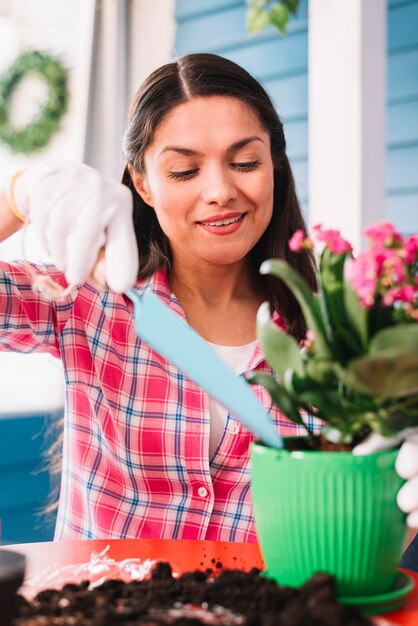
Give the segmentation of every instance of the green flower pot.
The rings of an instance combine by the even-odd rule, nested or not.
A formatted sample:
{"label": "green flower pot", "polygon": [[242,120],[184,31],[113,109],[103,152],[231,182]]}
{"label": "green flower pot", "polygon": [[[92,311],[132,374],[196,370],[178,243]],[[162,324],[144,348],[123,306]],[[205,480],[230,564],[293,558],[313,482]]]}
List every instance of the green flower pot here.
{"label": "green flower pot", "polygon": [[396,506],[396,495],[403,482],[394,469],[397,450],[391,450],[365,456],[357,456],[344,452],[328,452],[275,450],[256,443],[251,450],[253,500],[256,530],[269,576],[284,585],[299,586],[317,572],[328,572],[336,577],[338,595],[343,596],[366,596],[388,592],[393,588],[406,534],[405,516]]}

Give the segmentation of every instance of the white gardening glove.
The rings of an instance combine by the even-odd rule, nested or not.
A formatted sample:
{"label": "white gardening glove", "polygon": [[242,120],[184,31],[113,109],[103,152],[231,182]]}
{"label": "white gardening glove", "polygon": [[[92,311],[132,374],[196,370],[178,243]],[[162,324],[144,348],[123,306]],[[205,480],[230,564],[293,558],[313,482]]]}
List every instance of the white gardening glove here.
{"label": "white gardening glove", "polygon": [[373,433],[363,442],[353,449],[353,454],[358,455],[370,454],[382,450],[389,449],[397,445],[404,440],[397,457],[396,462],[396,470],[399,475],[407,481],[398,492],[397,501],[399,508],[408,514],[407,519],[408,526],[412,528],[418,528],[418,428],[408,428],[393,437],[384,437],[377,433]]}
{"label": "white gardening glove", "polygon": [[100,249],[104,246],[104,279],[111,289],[121,293],[132,286],[136,280],[138,268],[138,252],[132,217],[133,203],[131,191],[125,186],[101,175],[94,169],[84,164],[57,159],[51,159],[25,170],[15,181],[14,195],[17,208],[28,220],[36,231],[45,250],[49,254],[57,268],[64,272],[69,284],[79,284],[86,281],[95,266]]}

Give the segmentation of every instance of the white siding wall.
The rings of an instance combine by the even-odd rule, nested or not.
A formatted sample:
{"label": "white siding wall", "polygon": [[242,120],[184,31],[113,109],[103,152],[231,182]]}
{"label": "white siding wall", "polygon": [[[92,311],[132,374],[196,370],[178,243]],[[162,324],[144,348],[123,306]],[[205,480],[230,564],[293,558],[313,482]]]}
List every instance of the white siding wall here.
{"label": "white siding wall", "polygon": [[[85,113],[87,104],[88,58],[92,13],[90,0],[36,0],[14,0],[5,7],[9,9],[12,22],[3,19],[0,26],[7,35],[7,45],[0,48],[0,68],[3,72],[22,49],[31,48],[43,50],[57,56],[69,70],[69,86],[71,93],[69,109],[62,121],[61,129],[46,148],[37,154],[28,156],[12,154],[6,146],[0,146],[0,186],[5,188],[11,173],[49,157],[56,156],[77,160],[82,158],[85,127]],[[21,412],[53,409],[63,405],[63,383],[60,363],[47,355],[24,355],[0,353],[0,415]],[[20,96],[16,94],[13,118],[17,123],[31,116],[34,110],[25,108],[25,89],[33,93],[34,84],[22,84]],[[21,257],[21,235],[18,233],[0,245],[0,259],[11,260]],[[35,261],[45,259],[45,255],[31,232],[28,238],[28,249],[30,258]]]}
{"label": "white siding wall", "polygon": [[[121,40],[118,20],[119,0],[51,0],[0,0],[0,15],[8,13],[12,18],[12,22],[0,18],[0,71],[9,65],[22,48],[32,48],[45,50],[59,57],[70,72],[69,84],[71,96],[69,109],[62,121],[61,129],[44,150],[32,156],[14,155],[5,147],[0,146],[0,187],[6,186],[11,173],[44,159],[55,156],[76,160],[85,160],[106,175],[118,178],[122,167],[121,140],[127,106],[138,86],[152,70],[171,59],[176,27],[174,16],[175,0],[131,0],[126,3],[129,18],[128,33],[128,57],[124,66],[120,67],[119,53],[127,42]],[[63,404],[62,374],[60,362],[47,355],[24,355],[0,353],[0,415],[12,412],[46,410]],[[21,235],[17,234],[0,245],[0,259],[11,260],[21,257]],[[28,257],[35,261],[47,260],[33,234],[28,232]],[[33,112],[22,105],[23,100],[17,95],[14,119],[24,121]],[[90,66],[93,40],[93,22],[96,18],[96,44],[93,57],[94,80],[89,91]],[[126,83],[127,93],[122,96],[116,91]],[[36,84],[21,86],[31,91],[31,100]]]}

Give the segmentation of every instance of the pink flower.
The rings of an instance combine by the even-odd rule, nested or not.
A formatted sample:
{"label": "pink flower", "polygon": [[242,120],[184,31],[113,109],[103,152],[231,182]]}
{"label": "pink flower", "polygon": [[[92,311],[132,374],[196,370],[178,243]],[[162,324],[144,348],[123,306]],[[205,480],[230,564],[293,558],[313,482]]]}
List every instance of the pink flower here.
{"label": "pink flower", "polygon": [[296,231],[295,232],[289,241],[289,247],[291,251],[295,252],[299,252],[302,248],[305,237],[305,233],[300,229]]}
{"label": "pink flower", "polygon": [[352,247],[350,243],[341,237],[339,230],[327,229],[322,229],[322,225],[317,225],[313,227],[315,233],[315,237],[318,242],[324,242],[331,252],[335,254],[342,254],[347,253],[352,251]]}
{"label": "pink flower", "polygon": [[410,264],[416,262],[418,259],[418,235],[411,235],[406,241],[404,246],[405,254],[405,259],[406,263]]}
{"label": "pink flower", "polygon": [[349,259],[345,265],[345,278],[349,280],[355,293],[356,293],[362,306],[366,308],[373,306],[378,282],[378,274],[377,270],[378,266],[375,256],[370,254],[371,250],[366,250],[359,255],[357,259]]}
{"label": "pink flower", "polygon": [[403,283],[406,279],[406,267],[404,262],[397,250],[391,249],[385,249],[378,251],[379,258],[384,257],[381,269],[380,275],[384,284],[388,286],[397,283]]}
{"label": "pink flower", "polygon": [[410,285],[399,287],[393,287],[388,290],[385,294],[383,298],[383,304],[386,306],[391,306],[394,302],[411,303],[415,300],[415,289]]}
{"label": "pink flower", "polygon": [[373,247],[360,253],[359,258],[363,258],[364,268],[371,265],[378,279],[382,279],[386,286],[390,286],[395,282],[399,283],[404,281],[406,277],[406,272],[405,263],[400,249],[396,249],[380,247]]}
{"label": "pink flower", "polygon": [[393,224],[389,222],[380,222],[366,228],[363,232],[373,245],[386,247],[396,246],[404,242],[401,236],[396,230]]}
{"label": "pink flower", "polygon": [[307,351],[311,351],[313,347],[314,339],[314,334],[312,330],[308,329],[305,336],[304,340],[302,341],[302,345]]}
{"label": "pink flower", "polygon": [[302,249],[312,249],[313,247],[312,241],[307,237],[303,230],[299,229],[293,235],[289,241],[289,246],[290,250],[294,252],[298,252]]}

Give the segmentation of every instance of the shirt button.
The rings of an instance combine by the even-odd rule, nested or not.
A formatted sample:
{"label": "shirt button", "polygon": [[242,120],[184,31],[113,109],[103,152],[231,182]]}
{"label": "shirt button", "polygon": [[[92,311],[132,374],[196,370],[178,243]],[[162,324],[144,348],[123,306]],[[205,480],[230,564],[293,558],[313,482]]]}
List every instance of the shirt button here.
{"label": "shirt button", "polygon": [[198,495],[203,498],[206,498],[208,494],[208,492],[206,488],[204,487],[200,487],[198,490]]}
{"label": "shirt button", "polygon": [[236,425],[231,425],[229,428],[229,432],[234,435],[236,435],[238,434],[240,429],[239,426],[240,425],[234,424]]}

